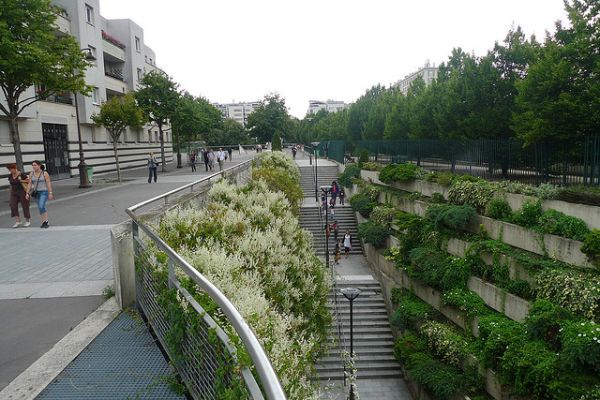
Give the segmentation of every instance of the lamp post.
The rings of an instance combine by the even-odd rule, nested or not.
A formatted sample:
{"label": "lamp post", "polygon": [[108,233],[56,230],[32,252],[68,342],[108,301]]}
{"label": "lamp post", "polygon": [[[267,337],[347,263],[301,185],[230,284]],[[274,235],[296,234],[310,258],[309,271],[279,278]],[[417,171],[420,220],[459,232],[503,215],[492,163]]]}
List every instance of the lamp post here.
{"label": "lamp post", "polygon": [[325,199],[325,235],[326,241],[325,240],[326,261],[326,265],[328,269],[329,267],[329,247],[328,245],[329,241],[329,237],[327,233],[328,225],[328,209],[327,194],[331,191],[331,187],[330,185],[328,186],[321,186],[320,188],[323,193],[323,195]]}
{"label": "lamp post", "polygon": [[[350,357],[354,360],[353,341],[353,302],[361,293],[360,289],[356,288],[345,288],[341,289],[341,293],[349,300],[350,304]],[[351,383],[350,390],[350,399],[354,400],[354,383]]]}
{"label": "lamp post", "polygon": [[[87,166],[85,162],[80,125],[79,106],[78,108],[77,91],[73,92],[74,96],[75,107],[78,138],[79,160],[78,168],[80,181],[79,188],[87,188],[91,187],[88,177],[87,172]],[[88,61],[93,61],[97,58],[92,54],[92,49],[88,47],[80,50],[87,52],[86,59]]]}
{"label": "lamp post", "polygon": [[317,202],[319,201],[318,196],[318,171],[317,166],[318,150],[316,146],[315,145],[314,152],[314,157],[315,163],[314,167],[315,171],[315,198]]}

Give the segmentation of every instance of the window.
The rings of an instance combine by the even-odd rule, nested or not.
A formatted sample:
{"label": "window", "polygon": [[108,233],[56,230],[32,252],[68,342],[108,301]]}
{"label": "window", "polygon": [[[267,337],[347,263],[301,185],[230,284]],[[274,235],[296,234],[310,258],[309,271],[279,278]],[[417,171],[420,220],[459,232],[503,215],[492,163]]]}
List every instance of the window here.
{"label": "window", "polygon": [[92,98],[93,104],[98,105],[100,104],[100,95],[99,88],[95,87],[94,86],[92,93]]}
{"label": "window", "polygon": [[85,4],[86,20],[86,22],[93,25],[94,23],[94,11],[93,7],[92,7],[87,4]]}
{"label": "window", "polygon": [[159,140],[159,132],[157,131],[155,131],[155,142],[157,142],[158,144]]}
{"label": "window", "polygon": [[137,69],[137,78],[139,82],[142,78],[143,74],[142,69],[138,68]]}
{"label": "window", "polygon": [[136,50],[138,53],[141,52],[141,45],[140,38],[136,36],[135,39],[135,46]]}
{"label": "window", "polygon": [[150,128],[148,131],[148,142],[151,143],[152,143],[152,132]]}

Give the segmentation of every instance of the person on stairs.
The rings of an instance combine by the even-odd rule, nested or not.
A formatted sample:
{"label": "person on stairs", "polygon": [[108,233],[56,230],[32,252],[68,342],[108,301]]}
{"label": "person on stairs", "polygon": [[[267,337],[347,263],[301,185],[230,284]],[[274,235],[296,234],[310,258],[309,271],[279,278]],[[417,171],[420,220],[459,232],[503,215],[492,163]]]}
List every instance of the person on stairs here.
{"label": "person on stairs", "polygon": [[346,259],[349,257],[349,254],[351,250],[351,238],[352,238],[349,230],[347,230],[345,235],[344,236],[344,240],[343,242]]}

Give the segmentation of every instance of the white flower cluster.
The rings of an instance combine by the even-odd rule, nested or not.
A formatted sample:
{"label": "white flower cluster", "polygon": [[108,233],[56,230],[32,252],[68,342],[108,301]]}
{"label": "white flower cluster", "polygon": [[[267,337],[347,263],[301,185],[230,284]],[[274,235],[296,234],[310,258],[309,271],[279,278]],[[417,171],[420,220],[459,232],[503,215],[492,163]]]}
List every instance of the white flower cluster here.
{"label": "white flower cluster", "polygon": [[172,211],[166,214],[159,227],[161,237],[222,291],[236,307],[257,335],[275,368],[290,400],[316,398],[316,390],[309,379],[314,362],[321,349],[331,317],[326,307],[329,284],[325,268],[312,249],[310,235],[300,227],[296,218],[289,210],[289,204],[283,194],[270,192],[263,182],[253,182],[244,189],[222,182],[214,185],[209,194],[209,202],[204,209],[184,209]]}
{"label": "white flower cluster", "polygon": [[463,361],[466,353],[467,342],[457,333],[445,324],[434,321],[429,321],[420,326],[420,333],[427,339],[428,345],[432,352],[438,356],[443,360],[457,367],[461,367]]}
{"label": "white flower cluster", "polygon": [[300,181],[300,171],[296,163],[289,157],[284,153],[279,151],[270,152],[262,153],[258,158],[258,165],[262,168],[270,168],[281,169],[287,172],[292,179],[296,181]]}

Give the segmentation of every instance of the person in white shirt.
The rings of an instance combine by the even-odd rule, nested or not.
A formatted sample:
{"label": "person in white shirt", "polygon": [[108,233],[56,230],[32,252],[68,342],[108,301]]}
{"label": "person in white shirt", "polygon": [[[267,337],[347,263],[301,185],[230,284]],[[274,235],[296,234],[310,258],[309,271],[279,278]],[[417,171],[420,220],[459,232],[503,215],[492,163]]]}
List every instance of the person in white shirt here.
{"label": "person in white shirt", "polygon": [[219,148],[219,150],[216,155],[220,170],[224,170],[223,169],[225,158],[225,152],[221,149],[223,148]]}

